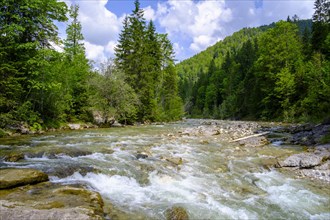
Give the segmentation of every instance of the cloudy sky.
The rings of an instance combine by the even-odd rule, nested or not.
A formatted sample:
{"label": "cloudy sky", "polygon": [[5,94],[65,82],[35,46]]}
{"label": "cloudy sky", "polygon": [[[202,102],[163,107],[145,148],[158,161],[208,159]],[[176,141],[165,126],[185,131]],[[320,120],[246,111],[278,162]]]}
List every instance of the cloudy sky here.
{"label": "cloudy sky", "polygon": [[[188,58],[212,45],[244,27],[253,27],[271,23],[272,22],[286,19],[288,15],[292,16],[296,14],[302,19],[312,18],[314,0],[206,0],[202,1],[192,0],[140,0],[141,8],[143,8],[146,20],[153,20],[159,33],[167,33],[174,46],[176,55],[177,62]],[[66,0],[67,5],[75,4],[79,4],[80,8],[80,14],[79,18],[82,24],[87,57],[96,62],[100,62],[110,57],[114,57],[114,50],[122,25],[123,18],[127,15],[131,13],[134,7],[134,0]],[[59,28],[60,36],[65,37],[65,24],[59,24]]]}

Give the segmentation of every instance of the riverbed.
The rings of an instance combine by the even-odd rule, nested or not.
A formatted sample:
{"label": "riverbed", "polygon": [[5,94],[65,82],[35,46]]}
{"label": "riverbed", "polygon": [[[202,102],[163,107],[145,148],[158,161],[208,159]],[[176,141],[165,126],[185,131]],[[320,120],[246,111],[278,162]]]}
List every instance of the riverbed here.
{"label": "riverbed", "polygon": [[[13,152],[20,152],[24,153],[24,159],[14,162],[0,161],[0,167],[36,168],[48,174],[51,182],[69,185],[79,184],[89,189],[100,193],[105,203],[104,211],[111,219],[165,219],[165,210],[174,206],[183,207],[187,212],[190,219],[330,219],[330,183],[296,178],[292,173],[280,171],[272,166],[272,162],[292,154],[304,151],[303,147],[291,145],[268,144],[261,146],[242,146],[235,142],[231,143],[228,137],[229,133],[224,130],[212,133],[195,131],[206,129],[208,124],[201,120],[187,120],[183,122],[154,125],[145,125],[121,128],[96,129],[48,133],[44,135],[15,137],[0,139],[0,159]],[[227,124],[229,130],[234,122],[218,121],[218,123]],[[234,125],[239,128],[245,124],[241,121],[242,125]]]}

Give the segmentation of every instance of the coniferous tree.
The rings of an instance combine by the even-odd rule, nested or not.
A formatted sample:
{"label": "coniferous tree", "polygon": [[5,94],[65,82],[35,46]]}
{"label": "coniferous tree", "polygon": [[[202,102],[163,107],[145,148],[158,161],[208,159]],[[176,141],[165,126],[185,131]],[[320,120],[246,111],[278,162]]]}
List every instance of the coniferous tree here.
{"label": "coniferous tree", "polygon": [[83,42],[84,38],[82,33],[82,29],[80,21],[78,20],[79,12],[79,5],[71,5],[70,10],[70,16],[72,20],[66,29],[67,37],[64,41],[64,47],[66,58],[67,66],[65,70],[63,70],[67,72],[65,79],[66,79],[66,84],[63,89],[67,90],[71,97],[71,104],[70,111],[66,113],[68,113],[69,118],[74,120],[78,118],[87,120],[86,116],[88,109],[88,102],[87,79],[90,71],[90,67],[88,61],[85,54],[85,50]]}
{"label": "coniferous tree", "polygon": [[316,0],[314,4],[315,11],[313,16],[312,37],[311,41],[313,50],[316,51],[329,55],[330,52],[325,49],[324,47],[325,41],[327,38],[330,32],[330,2],[326,0]]}
{"label": "coniferous tree", "polygon": [[[164,120],[168,107],[170,102],[173,107],[173,99],[177,100],[176,103],[179,103],[177,93],[177,84],[176,73],[174,69],[174,65],[171,45],[166,36],[163,36],[156,33],[155,24],[151,21],[147,24],[144,18],[144,13],[140,6],[139,1],[135,1],[135,8],[129,16],[124,19],[122,32],[119,37],[119,43],[115,49],[115,53],[116,57],[115,61],[117,65],[125,74],[127,83],[133,88],[139,99],[139,103],[137,115],[139,121],[147,121]],[[173,98],[168,97],[169,88],[173,94]],[[173,88],[167,87],[171,81]]]}

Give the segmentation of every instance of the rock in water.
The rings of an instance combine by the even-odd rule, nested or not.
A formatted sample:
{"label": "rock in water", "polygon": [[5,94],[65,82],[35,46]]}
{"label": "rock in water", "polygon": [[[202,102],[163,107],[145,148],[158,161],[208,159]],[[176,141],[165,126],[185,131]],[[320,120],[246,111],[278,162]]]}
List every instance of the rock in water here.
{"label": "rock in water", "polygon": [[6,168],[4,169],[0,169],[0,189],[12,188],[14,187],[26,185],[30,184],[34,184],[42,182],[48,181],[48,175],[38,170],[32,169],[25,169],[21,168],[21,169],[10,168]]}
{"label": "rock in water", "polygon": [[44,183],[40,183],[36,185],[31,185],[8,190],[1,190],[0,203],[0,220],[7,220],[15,219],[26,220],[45,219],[60,220],[64,219],[67,220],[75,219],[84,220],[99,220],[104,219],[103,205],[103,201],[99,193],[90,191],[82,188],[69,186],[63,186],[59,184],[55,184],[48,182]]}
{"label": "rock in water", "polygon": [[174,207],[167,209],[165,215],[166,213],[166,219],[169,220],[189,220],[189,217],[186,210],[183,207],[175,206]]}
{"label": "rock in water", "polygon": [[138,153],[136,156],[137,159],[141,159],[139,158],[144,159],[148,158],[148,155],[144,153]]}
{"label": "rock in water", "polygon": [[24,159],[24,154],[22,153],[16,152],[12,152],[14,153],[10,153],[10,154],[5,156],[4,159],[4,161],[11,162],[16,162],[22,159]]}
{"label": "rock in water", "polygon": [[172,157],[168,158],[165,158],[165,160],[175,165],[180,165],[184,162],[183,161],[181,157],[175,158],[176,157]]}
{"label": "rock in water", "polygon": [[299,153],[301,154],[296,154],[289,157],[279,164],[283,167],[292,167],[309,168],[317,166],[321,164],[322,162],[323,156],[319,155],[316,155],[312,153]]}

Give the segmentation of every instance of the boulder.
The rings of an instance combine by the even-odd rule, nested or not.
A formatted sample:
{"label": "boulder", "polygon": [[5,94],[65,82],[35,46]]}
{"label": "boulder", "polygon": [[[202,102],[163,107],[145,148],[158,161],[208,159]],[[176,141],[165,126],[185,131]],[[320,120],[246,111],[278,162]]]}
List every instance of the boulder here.
{"label": "boulder", "polygon": [[4,169],[0,169],[0,189],[12,188],[14,187],[31,184],[34,184],[42,182],[48,181],[48,175],[38,170],[32,169],[27,169],[19,168],[21,169],[10,168],[6,168]]}
{"label": "boulder", "polygon": [[65,156],[75,157],[84,156],[92,154],[92,152],[87,150],[84,150],[76,148],[70,148],[66,147],[68,148],[56,148],[52,149],[44,150],[39,151],[38,149],[35,151],[31,152],[27,152],[26,155],[27,156],[31,158],[39,158],[45,156],[51,159],[55,159],[59,156],[67,155]]}
{"label": "boulder", "polygon": [[258,136],[260,137],[253,137],[241,140],[238,142],[240,145],[248,147],[258,147],[263,146],[269,144],[269,142],[266,137],[262,136]]}
{"label": "boulder", "polygon": [[322,163],[323,157],[322,155],[317,155],[313,153],[302,153],[298,154],[292,155],[286,159],[282,162],[280,162],[280,165],[283,167],[290,167],[309,168],[314,167],[319,165]]}
{"label": "boulder", "polygon": [[179,206],[175,206],[170,208],[165,211],[166,219],[169,220],[188,220],[189,218],[187,211],[186,212],[185,208]]}
{"label": "boulder", "polygon": [[30,186],[26,186],[9,190],[1,190],[0,205],[0,220],[18,219],[23,220],[46,219],[62,220],[63,219],[69,220],[73,219],[86,220],[94,219],[98,220],[104,219],[103,206],[103,201],[99,193],[90,191],[82,188],[70,186],[64,186],[48,182]]}
{"label": "boulder", "polygon": [[77,172],[84,176],[89,172],[92,172],[96,173],[99,171],[93,167],[85,165],[79,164],[63,163],[65,164],[57,165],[52,167],[47,170],[43,170],[49,175],[52,176],[56,176],[60,178],[64,178],[72,175],[76,172]]}
{"label": "boulder", "polygon": [[117,121],[113,121],[115,122],[112,124],[111,123],[111,127],[123,127],[123,125]]}
{"label": "boulder", "polygon": [[19,152],[13,152],[9,154],[4,157],[4,161],[11,162],[16,162],[22,159],[24,159],[24,154]]}
{"label": "boulder", "polygon": [[165,160],[175,165],[180,165],[184,162],[183,161],[181,157],[168,157],[170,158],[165,158]]}
{"label": "boulder", "polygon": [[77,130],[81,129],[81,125],[79,124],[68,124],[68,127],[72,130]]}
{"label": "boulder", "polygon": [[136,156],[137,159],[144,159],[148,158],[148,155],[144,153],[138,153]]}

